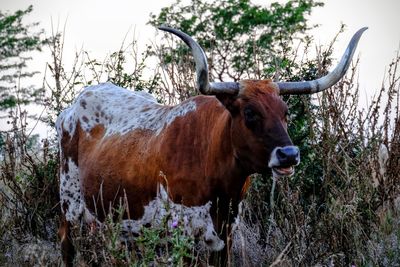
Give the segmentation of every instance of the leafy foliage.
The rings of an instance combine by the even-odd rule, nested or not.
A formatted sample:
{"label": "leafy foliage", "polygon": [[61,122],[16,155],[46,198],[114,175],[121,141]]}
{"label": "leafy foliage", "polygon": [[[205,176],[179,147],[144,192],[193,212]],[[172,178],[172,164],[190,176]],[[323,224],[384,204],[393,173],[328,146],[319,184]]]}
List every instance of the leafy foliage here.
{"label": "leafy foliage", "polygon": [[[285,4],[273,3],[269,7],[265,7],[252,4],[249,0],[238,0],[206,1],[193,0],[185,6],[179,0],[168,7],[162,9],[158,16],[153,15],[149,23],[154,26],[167,25],[177,28],[196,38],[200,45],[205,49],[210,61],[211,78],[223,81],[227,79],[236,81],[240,79],[270,77],[278,68],[287,69],[291,67],[291,63],[285,56],[292,47],[294,39],[306,39],[305,33],[309,28],[306,17],[315,6],[322,6],[321,2],[310,0],[301,0],[289,1]],[[178,50],[187,49],[182,46],[178,46]],[[287,75],[281,78],[292,78]],[[171,51],[180,55],[179,51]],[[169,59],[173,57],[167,54]],[[293,70],[288,73],[293,74]]]}
{"label": "leafy foliage", "polygon": [[25,10],[19,10],[12,14],[6,13],[0,11],[0,68],[1,72],[0,79],[0,110],[14,107],[18,104],[27,104],[33,101],[38,102],[43,95],[43,89],[30,86],[16,86],[21,78],[32,77],[38,72],[30,72],[25,70],[27,63],[31,58],[28,54],[34,51],[40,51],[46,40],[41,38],[41,31],[35,33],[33,30],[39,23],[25,25],[22,19],[32,11],[32,5]]}

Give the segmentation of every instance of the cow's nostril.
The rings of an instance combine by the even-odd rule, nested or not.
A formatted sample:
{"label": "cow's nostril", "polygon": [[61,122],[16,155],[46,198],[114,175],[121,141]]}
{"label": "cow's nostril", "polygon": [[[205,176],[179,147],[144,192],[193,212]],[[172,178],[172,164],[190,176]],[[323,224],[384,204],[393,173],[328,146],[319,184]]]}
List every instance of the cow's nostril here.
{"label": "cow's nostril", "polygon": [[283,150],[282,148],[279,148],[276,153],[279,160],[282,160],[286,159],[286,155]]}
{"label": "cow's nostril", "polygon": [[288,166],[297,165],[299,162],[299,158],[300,154],[299,149],[295,146],[288,146],[280,148],[275,152],[279,161],[280,165],[284,166]]}

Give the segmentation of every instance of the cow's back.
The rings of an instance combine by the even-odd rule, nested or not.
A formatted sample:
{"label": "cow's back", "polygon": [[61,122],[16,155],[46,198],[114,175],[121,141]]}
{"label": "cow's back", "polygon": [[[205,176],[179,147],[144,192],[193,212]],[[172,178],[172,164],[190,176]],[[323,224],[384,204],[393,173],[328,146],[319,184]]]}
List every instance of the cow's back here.
{"label": "cow's back", "polygon": [[[109,83],[85,88],[73,104],[60,115],[56,124],[60,142],[61,163],[60,192],[63,209],[67,214],[67,219],[76,219],[88,207],[91,213],[96,213],[101,219],[110,207],[107,203],[117,204],[121,198],[129,197],[129,205],[134,206],[130,209],[132,218],[137,218],[141,216],[145,205],[156,196],[156,190],[160,169],[156,166],[159,162],[157,155],[157,143],[163,130],[177,118],[196,110],[196,102],[188,101],[177,106],[171,107],[158,104],[154,97],[144,92],[135,92],[124,89]],[[70,175],[73,170],[75,175]]]}

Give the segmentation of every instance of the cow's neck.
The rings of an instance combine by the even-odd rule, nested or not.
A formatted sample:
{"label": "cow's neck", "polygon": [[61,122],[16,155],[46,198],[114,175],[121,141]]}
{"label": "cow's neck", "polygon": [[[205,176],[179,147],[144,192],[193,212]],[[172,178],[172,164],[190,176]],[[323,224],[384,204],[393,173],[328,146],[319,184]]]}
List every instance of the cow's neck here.
{"label": "cow's neck", "polygon": [[[236,214],[237,205],[241,199],[240,199],[242,190],[247,178],[252,173],[246,167],[242,160],[238,156],[232,143],[231,133],[232,119],[229,113],[226,113],[221,116],[219,120],[215,125],[210,133],[210,140],[214,140],[210,145],[210,152],[208,156],[209,161],[208,165],[215,167],[207,176],[213,177],[215,175],[219,184],[214,187],[218,189],[217,195],[219,195],[227,200],[229,199],[228,203],[220,203],[221,209],[224,206],[232,208],[232,212]],[[218,150],[218,154],[214,152]]]}
{"label": "cow's neck", "polygon": [[221,209],[228,209],[231,203],[234,209],[240,199],[241,191],[249,172],[238,157],[232,143],[231,131],[232,119],[230,114],[215,97],[198,96],[194,100],[197,106],[196,111],[187,114],[181,118],[176,118],[161,134],[151,145],[154,149],[152,155],[159,153],[160,170],[164,170],[172,191],[174,200],[190,206],[203,205],[211,200],[215,204],[218,200]]}

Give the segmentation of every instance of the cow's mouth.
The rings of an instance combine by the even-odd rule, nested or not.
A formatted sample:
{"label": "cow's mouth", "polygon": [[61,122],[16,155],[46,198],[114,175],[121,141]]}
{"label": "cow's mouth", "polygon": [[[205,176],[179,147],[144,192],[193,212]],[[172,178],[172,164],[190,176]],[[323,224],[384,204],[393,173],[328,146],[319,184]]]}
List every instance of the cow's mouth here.
{"label": "cow's mouth", "polygon": [[273,175],[276,177],[286,176],[290,176],[294,174],[294,166],[298,165],[300,161],[300,153],[298,147],[294,146],[287,146],[283,147],[277,147],[272,151],[270,159],[268,163],[268,167],[272,169]]}
{"label": "cow's mouth", "polygon": [[273,167],[272,170],[274,175],[279,177],[282,176],[290,176],[294,174],[294,168],[293,166],[287,167],[281,167],[275,166],[277,167]]}

